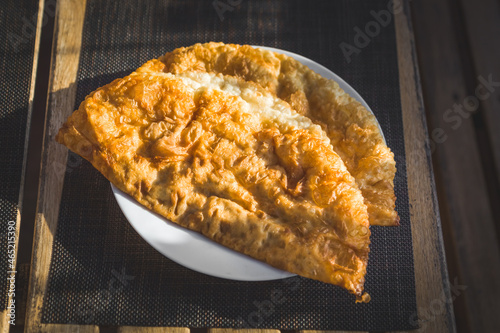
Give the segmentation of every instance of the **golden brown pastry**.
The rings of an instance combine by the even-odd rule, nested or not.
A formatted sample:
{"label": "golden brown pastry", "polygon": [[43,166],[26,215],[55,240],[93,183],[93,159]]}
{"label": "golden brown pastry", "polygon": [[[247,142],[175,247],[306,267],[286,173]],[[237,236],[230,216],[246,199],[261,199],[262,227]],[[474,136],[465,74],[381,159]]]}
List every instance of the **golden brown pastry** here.
{"label": "golden brown pastry", "polygon": [[92,92],[61,128],[55,139],[89,161],[118,188],[134,197],[140,203],[177,224],[198,232],[221,244],[274,266],[306,277],[341,286],[359,297],[363,294],[364,277],[369,253],[370,234],[367,210],[361,192],[339,156],[333,151],[328,138],[318,125],[293,111],[289,105],[256,84],[233,77],[189,71],[179,75],[164,73],[134,73]]}
{"label": "golden brown pastry", "polygon": [[336,82],[324,78],[299,62],[288,56],[262,49],[254,48],[248,45],[240,45],[217,43],[195,44],[186,48],[180,48],[168,53],[157,60],[150,61],[140,68],[141,72],[168,72],[177,74],[189,71],[200,71],[234,76],[257,83],[287,102],[299,113],[310,118],[313,122],[322,126],[327,134],[335,151],[339,154],[361,190],[367,206],[371,225],[393,226],[399,224],[399,218],[395,209],[394,179],[396,171],[394,156],[385,143],[375,118],[372,113],[341,89]]}

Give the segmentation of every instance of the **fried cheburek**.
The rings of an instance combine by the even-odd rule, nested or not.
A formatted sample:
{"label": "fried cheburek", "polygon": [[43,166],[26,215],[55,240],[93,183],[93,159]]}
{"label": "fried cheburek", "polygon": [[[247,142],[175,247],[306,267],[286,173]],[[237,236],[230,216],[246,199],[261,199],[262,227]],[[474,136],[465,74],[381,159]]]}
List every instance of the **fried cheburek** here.
{"label": "fried cheburek", "polygon": [[225,246],[284,270],[317,280],[337,285],[366,300],[363,287],[369,251],[370,235],[367,209],[360,190],[339,156],[334,152],[324,131],[305,117],[298,114],[286,103],[256,84],[235,77],[196,72],[185,72],[181,74],[135,72],[90,93],[60,130],[55,139],[91,162],[109,181],[151,210],[184,227],[196,231]]}
{"label": "fried cheburek", "polygon": [[245,45],[240,45],[217,43],[197,44],[190,47],[177,49],[145,64],[138,70],[142,72],[168,72],[177,74],[189,71],[200,71],[234,76],[257,83],[290,104],[294,110],[310,119],[325,130],[335,151],[340,155],[348,170],[354,177],[364,197],[368,209],[370,225],[394,226],[399,224],[399,218],[395,209],[394,179],[396,171],[394,156],[386,144],[375,117],[360,103],[343,91],[336,82],[324,78],[296,60],[285,55]]}

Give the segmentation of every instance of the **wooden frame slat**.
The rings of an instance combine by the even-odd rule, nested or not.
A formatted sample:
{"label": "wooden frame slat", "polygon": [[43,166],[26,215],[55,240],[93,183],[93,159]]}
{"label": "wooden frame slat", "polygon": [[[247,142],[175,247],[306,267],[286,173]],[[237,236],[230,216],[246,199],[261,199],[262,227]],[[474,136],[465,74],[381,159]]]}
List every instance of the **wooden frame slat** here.
{"label": "wooden frame slat", "polygon": [[[23,160],[23,163],[21,173],[21,182],[19,185],[18,210],[17,208],[16,224],[15,247],[18,250],[19,242],[18,244],[21,218],[21,212],[22,206],[25,175],[27,156],[29,133],[31,122],[31,117],[33,106],[36,78],[38,63],[38,57],[40,46],[43,13],[44,7],[44,0],[38,0],[38,7],[34,47],[31,80],[28,103],[28,112],[25,137]],[[12,325],[9,324],[8,309],[0,312],[0,333],[8,333]],[[16,317],[19,317],[19,314],[25,309],[18,309],[23,304],[17,304]],[[17,280],[19,280],[20,269],[18,267]],[[17,250],[14,255],[17,264]],[[8,305],[13,297],[8,297]],[[18,321],[15,322],[19,325]]]}
{"label": "wooden frame slat", "polygon": [[493,156],[497,177],[500,177],[500,89],[497,84],[500,80],[500,63],[499,59],[500,49],[500,44],[497,42],[500,35],[500,2],[493,0],[483,0],[480,5],[476,2],[468,0],[461,0],[465,23],[465,27],[470,45],[471,57],[477,74],[481,76],[487,81],[490,74],[496,86],[487,88],[481,93],[491,93],[482,101],[482,105],[485,121],[485,125],[488,129],[492,151],[490,152]]}
{"label": "wooden frame slat", "polygon": [[[405,142],[407,174],[411,218],[417,304],[419,311],[420,324],[425,331],[434,332],[456,332],[453,309],[449,303],[438,303],[445,310],[428,318],[422,311],[428,312],[435,302],[440,302],[443,298],[450,299],[450,288],[443,243],[439,211],[429,146],[429,141],[423,104],[417,60],[409,4],[405,0],[403,13],[395,15],[397,45],[400,79],[401,101],[402,105]],[[407,320],[415,320],[415,317]]]}
{"label": "wooden frame slat", "polygon": [[[43,324],[40,331],[44,332],[57,333],[99,333],[99,327],[91,325],[81,325],[59,324]],[[25,330],[29,332],[31,330]]]}
{"label": "wooden frame slat", "polygon": [[70,331],[78,330],[87,332],[95,332],[99,328],[90,326],[58,325],[41,324],[41,312],[46,289],[52,251],[53,239],[56,228],[67,155],[67,150],[62,148],[53,140],[56,131],[73,110],[76,91],[76,81],[80,52],[82,33],[86,4],[86,0],[61,0],[57,2],[51,72],[49,87],[49,97],[48,110],[46,116],[46,129],[44,137],[43,154],[39,192],[39,199],[35,227],[34,241],[25,325],[26,331],[30,332],[53,331],[51,330]]}
{"label": "wooden frame slat", "polygon": [[268,329],[208,329],[208,333],[280,333],[280,330]]}
{"label": "wooden frame slat", "polygon": [[[447,1],[423,1],[414,3],[414,7],[418,14],[425,15],[430,24],[421,24],[418,29],[419,43],[426,50],[421,59],[422,71],[425,82],[429,121],[434,130],[442,130],[441,140],[437,140],[435,152],[433,155],[442,206],[444,232],[448,234],[448,255],[452,260],[450,270],[454,283],[466,286],[454,291],[457,321],[462,329],[475,332],[498,331],[500,323],[498,314],[500,285],[500,249],[495,230],[495,219],[491,209],[487,182],[484,178],[473,116],[452,112],[457,121],[450,122],[445,114],[460,104],[464,105],[466,98],[476,92],[469,86],[478,84],[473,70],[468,67],[467,54],[463,54],[461,44],[467,36],[460,29],[462,25],[452,19],[460,17],[455,5]],[[476,15],[471,12],[486,10],[476,5],[463,15]],[[431,33],[434,38],[426,38]]]}

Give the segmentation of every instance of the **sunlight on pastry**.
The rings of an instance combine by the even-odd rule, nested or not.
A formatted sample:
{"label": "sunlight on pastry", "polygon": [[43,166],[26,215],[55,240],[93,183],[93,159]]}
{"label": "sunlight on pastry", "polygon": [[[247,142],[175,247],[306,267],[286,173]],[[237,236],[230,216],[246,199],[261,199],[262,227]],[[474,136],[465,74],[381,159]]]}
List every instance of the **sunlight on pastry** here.
{"label": "sunlight on pastry", "polygon": [[341,286],[357,296],[357,301],[368,302],[370,298],[363,290],[370,245],[370,225],[395,225],[399,221],[394,206],[393,180],[395,172],[393,155],[385,143],[374,116],[359,103],[342,91],[334,81],[324,79],[293,59],[272,52],[245,46],[210,43],[176,50],[157,60],[149,61],[133,73],[92,92],[61,128],[55,139],[86,159],[117,187],[151,210],[179,225],[202,234],[220,244],[278,268],[309,278]]}

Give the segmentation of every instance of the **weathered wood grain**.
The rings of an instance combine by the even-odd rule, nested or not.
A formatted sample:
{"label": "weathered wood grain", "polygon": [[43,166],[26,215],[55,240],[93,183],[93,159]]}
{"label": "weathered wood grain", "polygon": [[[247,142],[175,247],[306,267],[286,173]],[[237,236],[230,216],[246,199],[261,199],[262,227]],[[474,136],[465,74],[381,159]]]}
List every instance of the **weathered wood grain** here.
{"label": "weathered wood grain", "polygon": [[[497,312],[500,307],[500,255],[494,220],[490,205],[490,200],[481,162],[472,116],[467,110],[463,114],[453,111],[455,105],[465,105],[467,97],[475,93],[474,88],[470,91],[467,86],[477,84],[474,73],[467,75],[468,65],[464,58],[461,38],[465,37],[453,21],[455,6],[448,1],[420,1],[413,3],[416,17],[425,17],[416,28],[420,53],[420,60],[429,125],[432,132],[441,134],[435,137],[435,151],[433,155],[442,213],[444,232],[448,235],[447,248],[448,255],[455,258],[450,270],[452,280],[457,279],[458,284],[467,286],[466,290],[453,291],[457,294],[454,303],[461,314],[456,316],[462,332],[500,332],[500,317]],[[464,12],[465,17],[473,14],[470,12]]]}
{"label": "weathered wood grain", "polygon": [[[44,3],[44,0],[39,0],[38,3],[37,24],[34,38],[35,38],[33,53],[34,53],[33,58],[31,81],[28,103],[28,111],[24,149],[23,164],[21,174],[21,182],[19,185],[20,190],[19,191],[18,206],[16,218],[16,225],[15,248],[19,249],[19,234],[21,218],[21,213],[23,197],[23,191],[26,165],[28,141],[29,135],[30,122],[33,105],[35,86],[38,61],[38,55],[40,47],[40,41],[42,26],[43,7]],[[8,309],[0,312],[0,333],[8,333],[11,326],[9,323]],[[19,313],[25,309],[18,309],[23,304],[18,304],[16,311],[17,317],[19,317]],[[13,297],[8,297],[8,303],[9,305]],[[17,262],[17,251],[16,251],[14,260]],[[16,324],[19,324],[18,320]],[[17,277],[19,277],[17,273]]]}
{"label": "weathered wood grain", "polygon": [[98,333],[99,331],[99,327],[95,326],[87,325],[83,325],[49,324],[43,324],[42,328],[41,329],[42,332],[59,333]]}
{"label": "weathered wood grain", "polygon": [[[405,9],[403,13],[395,15],[396,32],[400,78],[400,85],[403,116],[408,184],[412,230],[416,291],[420,330],[427,332],[455,332],[455,325],[452,306],[442,301],[443,297],[447,299],[451,297],[442,238],[441,225],[433,175],[426,122],[422,98],[413,32],[411,23],[408,3],[405,1]],[[439,309],[434,311],[435,304],[439,305]],[[413,316],[409,321],[415,321]]]}
{"label": "weathered wood grain", "polygon": [[279,330],[267,329],[208,329],[208,333],[280,333],[280,331]]}
{"label": "weathered wood grain", "polygon": [[47,125],[44,140],[37,216],[35,224],[34,245],[34,254],[32,258],[30,282],[25,326],[27,332],[37,332],[50,331],[56,328],[61,329],[88,331],[94,332],[97,328],[89,326],[58,326],[41,324],[41,312],[43,304],[43,299],[46,289],[54,235],[56,230],[59,207],[67,155],[67,150],[63,148],[54,141],[55,132],[73,110],[76,90],[75,84],[77,73],[80,52],[82,31],[86,4],[84,0],[60,0],[57,5],[52,62],[52,70],[49,87],[49,100],[46,121]]}
{"label": "weathered wood grain", "polygon": [[480,112],[484,118],[484,123],[488,130],[487,134],[491,145],[491,153],[493,157],[497,177],[500,177],[500,87],[497,85],[500,80],[500,44],[498,41],[500,34],[500,2],[493,0],[483,0],[479,1],[461,0],[462,7],[462,11],[464,18],[465,28],[470,54],[477,76],[481,76],[487,80],[490,74],[495,83],[484,93],[490,93],[483,100]]}

